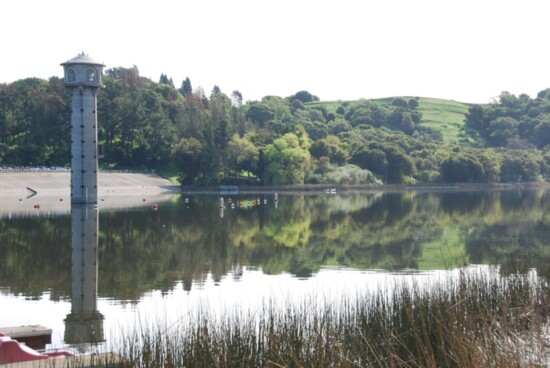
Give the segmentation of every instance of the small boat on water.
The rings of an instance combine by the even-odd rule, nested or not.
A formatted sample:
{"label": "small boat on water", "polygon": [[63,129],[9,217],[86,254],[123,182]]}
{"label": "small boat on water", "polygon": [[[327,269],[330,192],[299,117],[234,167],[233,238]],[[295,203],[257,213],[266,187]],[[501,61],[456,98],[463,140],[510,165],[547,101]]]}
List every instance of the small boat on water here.
{"label": "small boat on water", "polygon": [[76,355],[72,352],[64,349],[59,349],[48,351],[41,351],[33,349],[26,345],[25,343],[15,340],[8,336],[0,336],[0,364],[16,363],[50,359],[63,358]]}
{"label": "small boat on water", "polygon": [[45,349],[46,345],[51,343],[51,338],[52,330],[46,327],[39,325],[27,325],[29,326],[6,327],[0,328],[0,365],[15,363],[13,367],[53,367],[57,366],[62,367],[68,366],[86,367],[94,367],[96,361],[103,361],[115,364],[120,361],[120,357],[110,353],[106,353],[87,355],[80,355],[69,349]]}
{"label": "small boat on water", "polygon": [[0,336],[7,336],[20,342],[25,344],[30,347],[34,349],[45,349],[46,345],[51,343],[52,329],[41,325],[22,325],[24,326],[6,327],[0,327]]}

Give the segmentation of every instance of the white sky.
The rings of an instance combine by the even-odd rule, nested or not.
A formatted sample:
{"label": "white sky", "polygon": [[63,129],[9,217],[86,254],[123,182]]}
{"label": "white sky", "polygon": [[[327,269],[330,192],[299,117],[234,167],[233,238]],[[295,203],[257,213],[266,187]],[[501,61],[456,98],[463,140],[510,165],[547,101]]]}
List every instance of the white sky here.
{"label": "white sky", "polygon": [[161,73],[167,74],[179,88],[183,79],[189,77],[194,88],[202,87],[208,96],[215,84],[227,95],[238,89],[246,100],[257,100],[267,95],[288,96],[305,89],[325,100],[372,98],[404,95],[452,99],[464,102],[486,103],[505,90],[517,95],[525,93],[534,98],[539,91],[550,87],[550,1],[542,0],[279,0],[167,0],[141,1],[106,0],[86,1],[64,0],[1,0],[0,5],[0,83],[9,83],[22,78],[62,76],[62,63],[83,51],[109,68],[138,66],[141,75],[158,82]]}

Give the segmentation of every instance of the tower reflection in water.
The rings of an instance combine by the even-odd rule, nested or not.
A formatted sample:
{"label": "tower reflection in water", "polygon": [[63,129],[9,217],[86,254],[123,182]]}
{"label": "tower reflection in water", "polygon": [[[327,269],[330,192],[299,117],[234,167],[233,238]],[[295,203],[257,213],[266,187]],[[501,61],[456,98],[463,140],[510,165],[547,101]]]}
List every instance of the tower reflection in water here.
{"label": "tower reflection in water", "polygon": [[72,267],[72,292],[71,313],[65,318],[65,343],[78,345],[99,343],[104,341],[103,324],[104,317],[97,309],[98,269],[98,209],[96,205],[72,204],[71,211]]}

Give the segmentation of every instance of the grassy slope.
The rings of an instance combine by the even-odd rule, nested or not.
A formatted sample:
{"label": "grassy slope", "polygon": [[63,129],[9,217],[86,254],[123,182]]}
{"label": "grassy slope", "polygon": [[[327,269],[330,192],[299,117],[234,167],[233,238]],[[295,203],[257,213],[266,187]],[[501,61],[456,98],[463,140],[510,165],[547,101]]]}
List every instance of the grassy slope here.
{"label": "grassy slope", "polygon": [[420,98],[419,101],[418,111],[422,113],[421,126],[428,127],[441,134],[445,143],[460,143],[464,144],[473,143],[476,138],[475,132],[469,131],[465,125],[465,114],[467,113],[469,106],[468,104],[447,100],[424,98]]}
{"label": "grassy slope", "polygon": [[[417,109],[422,113],[422,118],[420,126],[428,127],[441,134],[445,143],[470,144],[479,139],[478,134],[465,126],[464,120],[470,104],[449,100],[419,97],[418,99],[419,105]],[[326,107],[329,112],[335,112],[337,108],[346,101],[322,101],[309,104],[309,106],[322,105]],[[390,97],[386,98],[374,99],[370,101],[386,105],[390,104],[395,97]],[[352,106],[360,102],[360,101],[349,101],[349,105]],[[409,100],[412,97],[404,97]]]}

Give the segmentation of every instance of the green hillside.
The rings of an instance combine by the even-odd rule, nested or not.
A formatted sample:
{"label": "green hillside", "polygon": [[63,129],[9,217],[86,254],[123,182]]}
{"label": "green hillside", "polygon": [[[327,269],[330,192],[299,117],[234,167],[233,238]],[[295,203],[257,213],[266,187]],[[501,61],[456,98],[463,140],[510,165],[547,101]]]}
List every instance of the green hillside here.
{"label": "green hillside", "polygon": [[[462,144],[471,145],[482,139],[478,133],[465,125],[465,115],[468,111],[470,104],[450,100],[420,97],[409,97],[402,97],[406,99],[416,98],[419,104],[417,109],[422,115],[422,119],[419,126],[429,128],[441,135],[443,142],[453,144]],[[335,112],[338,107],[344,105],[351,107],[363,101],[362,100],[350,101],[342,101],[320,101],[308,103],[308,106],[322,105],[330,112]],[[369,101],[389,106],[396,97],[389,97],[385,98],[373,99]]]}
{"label": "green hillside", "polygon": [[448,100],[425,98],[419,98],[419,107],[416,109],[422,113],[422,120],[420,126],[428,127],[441,134],[445,143],[455,143],[470,144],[480,139],[478,133],[467,127],[464,122],[466,113],[468,112],[469,104]]}

